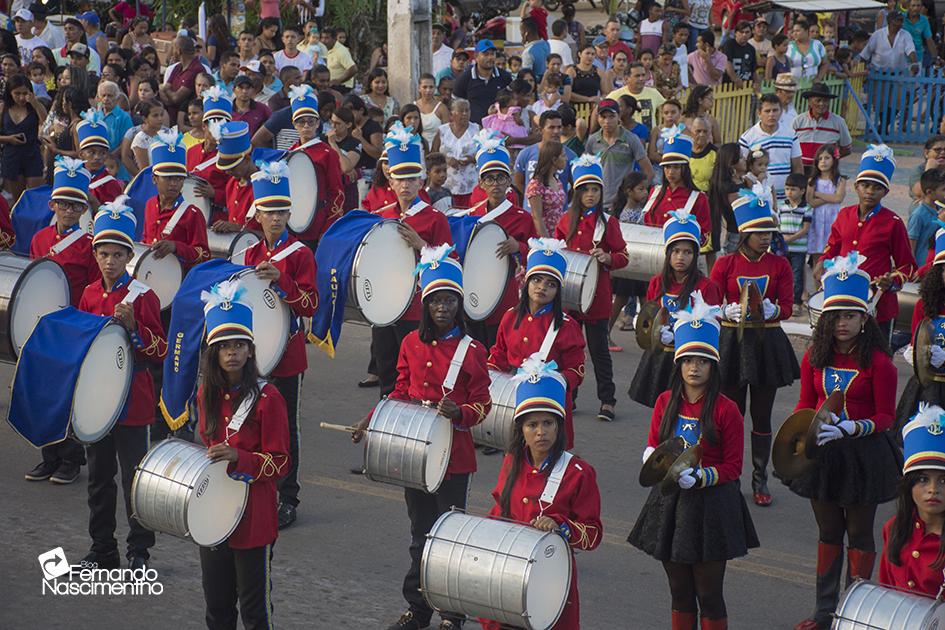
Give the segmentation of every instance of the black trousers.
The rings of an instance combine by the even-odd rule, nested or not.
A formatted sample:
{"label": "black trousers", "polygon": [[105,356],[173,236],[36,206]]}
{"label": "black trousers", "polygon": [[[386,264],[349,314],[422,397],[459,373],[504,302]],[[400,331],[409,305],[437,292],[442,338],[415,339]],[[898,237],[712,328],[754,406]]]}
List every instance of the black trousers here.
{"label": "black trousers", "polygon": [[215,547],[199,547],[203,589],[206,603],[206,623],[209,630],[236,630],[238,617],[237,604],[245,630],[268,630],[272,627],[271,572],[272,545],[247,549],[232,549],[225,542]]}
{"label": "black trousers", "polygon": [[397,361],[401,344],[406,335],[419,327],[419,321],[407,321],[401,320],[391,326],[381,327],[372,327],[372,350],[374,354],[374,362],[380,385],[380,396],[384,397],[393,391],[397,377]]}
{"label": "black trousers", "polygon": [[149,549],[155,544],[155,534],[141,525],[132,515],[130,500],[131,489],[135,468],[149,449],[149,426],[127,426],[118,424],[102,440],[87,446],[88,468],[88,503],[90,511],[89,532],[92,539],[91,551],[104,555],[117,554],[118,547],[115,537],[118,486],[115,479],[120,469],[122,490],[129,529],[127,540],[127,555],[135,554],[149,559]]}
{"label": "black trousers", "polygon": [[43,461],[50,464],[57,465],[67,462],[82,465],[86,463],[85,451],[83,445],[71,437],[69,437],[56,444],[46,446],[41,449]]}
{"label": "black trousers", "polygon": [[[608,337],[609,333],[609,319],[591,320],[582,322],[588,351],[593,365],[597,389],[597,397],[601,404],[616,405],[615,393],[616,391],[613,379],[613,368],[612,359],[609,349]],[[573,398],[576,402],[578,390],[576,389]]]}
{"label": "black trousers", "polygon": [[[465,510],[471,474],[453,474],[443,481],[436,493],[432,494],[413,489],[405,489],[405,499],[411,526],[411,542],[409,550],[411,561],[411,566],[403,581],[403,595],[415,617],[421,622],[428,621],[434,612],[425,601],[420,590],[420,570],[421,558],[427,535],[437,519],[453,506]],[[445,620],[462,623],[464,616],[444,613],[440,616]]]}
{"label": "black trousers", "polygon": [[467,329],[468,334],[474,339],[485,346],[487,353],[495,344],[499,325],[488,325],[484,322],[469,322]]}
{"label": "black trousers", "polygon": [[296,506],[300,503],[298,496],[300,489],[299,477],[300,459],[300,422],[299,417],[300,391],[303,374],[293,376],[272,378],[272,382],[285,400],[288,414],[289,439],[291,466],[286,476],[281,479],[278,484],[279,494],[279,501]]}

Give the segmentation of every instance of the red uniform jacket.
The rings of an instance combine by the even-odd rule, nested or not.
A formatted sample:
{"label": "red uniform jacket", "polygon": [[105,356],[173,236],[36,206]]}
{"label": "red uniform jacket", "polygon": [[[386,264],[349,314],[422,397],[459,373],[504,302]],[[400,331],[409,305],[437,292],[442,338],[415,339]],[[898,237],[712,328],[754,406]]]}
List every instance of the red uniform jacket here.
{"label": "red uniform jacket", "polygon": [[262,232],[262,228],[255,216],[247,218],[255,200],[250,180],[243,181],[231,176],[225,184],[225,206],[228,212],[227,221],[237,224],[253,231]]}
{"label": "red uniform jacket", "polygon": [[[682,284],[674,281],[667,291],[662,291],[662,275],[658,274],[653,276],[649,282],[646,294],[646,301],[653,301],[660,300],[662,304],[671,314],[676,312],[680,308],[685,309],[685,305],[679,305],[677,299],[682,289]],[[722,293],[716,284],[708,278],[703,276],[695,284],[694,291],[701,291],[702,296],[706,303],[717,306],[722,304]]]}
{"label": "red uniform jacket", "polygon": [[446,396],[461,408],[461,418],[453,422],[453,440],[447,474],[461,474],[475,472],[477,467],[473,442],[469,429],[482,421],[488,413],[491,406],[491,400],[489,392],[490,380],[487,369],[486,352],[482,345],[474,341],[470,344],[453,390],[445,395],[442,386],[461,336],[457,335],[427,343],[420,340],[418,331],[412,331],[404,339],[401,345],[397,365],[398,375],[394,389],[388,398],[410,401],[428,401],[435,404]]}
{"label": "red uniform jacket", "polygon": [[89,186],[89,192],[97,199],[99,203],[109,203],[115,200],[118,196],[123,194],[126,183],[115,178],[103,167],[98,172],[94,174]]}
{"label": "red uniform jacket", "polygon": [[890,357],[880,350],[874,350],[870,368],[860,368],[855,355],[833,353],[830,366],[824,369],[816,369],[809,363],[809,351],[805,353],[801,363],[801,390],[796,409],[818,409],[824,402],[828,394],[838,389],[844,393],[844,407],[841,414],[842,419],[855,420],[870,420],[874,423],[876,432],[887,430],[892,426],[895,418],[897,370]]}
{"label": "red uniform jacket", "polygon": [[617,218],[610,216],[606,219],[606,226],[600,243],[594,244],[595,227],[598,220],[597,213],[592,211],[589,213],[585,212],[580,220],[578,228],[571,240],[567,241],[566,237],[570,228],[570,212],[562,215],[555,231],[555,238],[566,240],[568,249],[585,253],[596,247],[612,255],[612,263],[608,266],[600,265],[596,293],[590,309],[586,314],[573,313],[574,317],[580,321],[591,321],[609,319],[611,310],[612,300],[610,269],[619,269],[625,267],[629,261],[626,244],[623,238]]}
{"label": "red uniform jacket", "polygon": [[[672,436],[681,436],[690,446],[696,443],[702,443],[703,452],[700,466],[705,469],[709,469],[703,477],[702,485],[717,485],[738,479],[742,470],[744,442],[744,420],[735,403],[720,393],[715,404],[713,418],[717,435],[715,444],[703,436],[700,418],[704,401],[704,397],[694,404],[687,401],[683,395],[678,408],[678,417],[673,428]],[[648,440],[648,445],[655,448],[660,444],[659,431],[663,413],[669,403],[672,392],[668,390],[662,393],[657,399],[653,410]]]}
{"label": "red uniform jacket", "polygon": [[[549,517],[562,526],[571,548],[589,551],[598,547],[602,541],[603,531],[600,515],[601,505],[595,470],[583,460],[575,456],[569,461],[563,478],[551,505],[540,504],[539,499],[544,491],[550,468],[545,464],[538,468],[531,464],[527,450],[512,489],[510,500],[510,519],[527,524],[540,515]],[[579,599],[577,584],[577,570],[572,558],[571,583],[566,605],[553,630],[578,630],[580,626]],[[499,501],[512,465],[512,455],[506,455],[499,474],[499,478],[492,494],[496,504],[490,511],[491,516],[502,516]],[[479,620],[485,630],[499,630],[500,625],[494,621]]]}
{"label": "red uniform jacket", "polygon": [[11,209],[5,198],[0,195],[0,249],[8,249],[12,247],[15,241],[15,232],[12,225],[11,214]]}
{"label": "red uniform jacket", "polygon": [[[513,276],[506,284],[505,291],[498,306],[486,320],[487,325],[498,325],[508,309],[513,307],[518,303],[520,294],[521,284],[518,271],[525,266],[529,252],[528,239],[538,237],[531,214],[518,206],[512,205],[508,209],[492,221],[504,229],[508,236],[518,241],[519,253],[515,261],[517,266]],[[474,216],[484,216],[489,211],[485,203],[477,210],[470,214]]]}
{"label": "red uniform jacket", "polygon": [[[823,261],[855,251],[868,258],[861,268],[874,279],[889,272],[893,273],[893,283],[899,287],[914,275],[917,268],[905,225],[897,214],[881,206],[870,213],[864,221],[860,221],[858,204],[842,208],[832,226],[826,249],[821,258]],[[898,300],[895,292],[885,292],[877,304],[876,320],[881,323],[894,319],[898,311]]]}
{"label": "red uniform jacket", "polygon": [[397,197],[388,184],[382,187],[375,187],[373,186],[369,189],[361,203],[361,207],[367,211],[374,213],[378,213],[385,208],[397,204]]}
{"label": "red uniform jacket", "polygon": [[[316,280],[316,267],[313,253],[308,246],[302,245],[286,257],[272,263],[282,273],[275,285],[283,300],[292,310],[293,318],[312,317],[317,307],[318,298]],[[305,333],[304,326],[297,322],[296,328],[289,338],[283,357],[270,376],[279,377],[292,376],[303,373],[307,368],[307,358],[305,348]],[[286,231],[278,240],[275,248],[270,250],[264,238],[246,250],[245,261],[246,265],[255,266],[293,245],[298,240]]]}
{"label": "red uniform jacket", "polygon": [[[316,138],[308,142],[303,149],[317,167],[316,172],[319,197],[316,215],[310,227],[303,233],[297,236],[302,240],[318,240],[331,225],[336,220],[341,217],[344,212],[344,182],[338,153],[327,144]],[[301,148],[297,142],[290,147],[289,151]]]}
{"label": "red uniform jacket", "polygon": [[186,162],[188,172],[204,179],[213,187],[214,191],[213,203],[220,206],[226,206],[226,186],[231,177],[225,172],[217,168],[216,163],[217,150],[206,151],[203,141],[189,148],[186,155]]}
{"label": "red uniform jacket", "polygon": [[894,565],[887,557],[887,547],[891,529],[895,516],[889,519],[883,527],[883,549],[880,559],[879,580],[881,584],[926,595],[934,598],[943,582],[942,570],[929,568],[939,554],[940,536],[933,533],[927,533],[925,524],[914,510],[912,518],[911,538],[905,542],[900,552],[899,559],[901,566]]}
{"label": "red uniform jacket", "polygon": [[[913,312],[911,324],[911,337],[914,338],[915,332],[918,326],[926,316],[924,306],[924,302],[921,297],[917,301]],[[945,316],[945,308],[939,314],[939,316]]]}
{"label": "red uniform jacket", "polygon": [[[501,372],[514,373],[528,357],[539,351],[546,335],[554,320],[552,305],[547,305],[534,314],[523,317],[517,328],[515,327],[516,313],[513,308],[505,311],[497,332],[496,341],[489,354],[488,364],[490,368]],[[579,324],[572,318],[565,314],[560,328],[546,360],[555,361],[558,370],[565,379],[567,386],[565,429],[567,434],[567,448],[572,448],[574,435],[571,397],[573,391],[582,383],[585,373],[585,341]]]}
{"label": "red uniform jacket", "polygon": [[[149,246],[160,240],[171,240],[177,243],[176,255],[186,269],[210,259],[210,254],[208,245],[206,220],[202,212],[192,205],[188,207],[168,237],[164,236],[162,232],[176,211],[176,207],[168,208],[159,208],[159,198],[157,195],[148,200],[145,207],[145,224],[143,230],[142,241]],[[179,198],[178,203],[183,202]]]}
{"label": "red uniform jacket", "polygon": [[64,234],[60,234],[56,225],[47,226],[34,235],[30,247],[30,258],[35,259],[43,257],[47,257],[61,265],[69,281],[71,289],[71,305],[77,306],[86,286],[100,279],[101,273],[92,248],[92,236],[86,233],[57,254],[50,255],[51,248],[57,243],[67,237],[74,231],[82,228],[77,224]]}
{"label": "red uniform jacket", "polygon": [[[402,212],[398,203],[378,214],[384,218],[403,220],[406,224],[412,227],[429,246],[434,247],[445,243],[453,245],[452,235],[446,216],[423,200],[421,195],[406,212]],[[401,319],[405,321],[419,321],[421,317],[421,307],[420,292],[415,290],[413,301]],[[456,258],[455,252],[451,255]]]}
{"label": "red uniform jacket", "polygon": [[[746,280],[753,280],[764,298],[768,298],[779,310],[769,321],[780,321],[791,317],[793,308],[793,276],[790,264],[786,258],[766,252],[756,261],[752,261],[739,250],[718,259],[709,276],[722,292],[723,299],[726,304],[739,302],[741,288]],[[729,325],[729,322],[723,321],[723,325]]]}
{"label": "red uniform jacket", "polygon": [[[277,481],[288,472],[290,465],[287,411],[284,399],[274,385],[267,383],[261,389],[259,400],[237,433],[229,438],[228,445],[238,450],[238,460],[228,464],[228,473],[231,478],[250,484],[247,503],[242,517],[236,529],[226,541],[230,548],[247,549],[268,545],[276,541],[278,528],[277,507]],[[231,391],[222,391],[215,432],[206,439],[208,447],[224,442],[226,427],[235,409],[230,400]],[[199,434],[203,437],[206,427],[203,402],[204,391],[202,386],[198,392]]]}
{"label": "red uniform jacket", "polygon": [[[643,215],[644,224],[661,228],[671,218],[669,213],[684,207],[690,197],[691,190],[681,186],[675,189],[664,186],[665,194],[659,204]],[[696,200],[691,212],[696,218],[699,224],[704,245],[711,236],[711,220],[708,199],[705,193],[698,192]],[[657,194],[654,190],[652,195]]]}
{"label": "red uniform jacket", "polygon": [[[477,184],[470,195],[470,208],[473,209],[473,214],[478,213],[478,206],[479,206],[488,200],[488,196],[484,189],[478,184]],[[520,207],[520,201],[517,192],[514,187],[510,186],[506,194],[506,198],[513,204]]]}
{"label": "red uniform jacket", "polygon": [[[137,329],[131,336],[135,351],[135,364],[132,384],[129,394],[126,414],[118,423],[131,426],[148,425],[154,423],[155,401],[154,387],[150,371],[146,368],[145,361],[162,363],[167,353],[167,342],[160,315],[160,303],[155,293],[150,290],[137,296],[133,304],[134,317]],[[126,273],[110,292],[105,291],[101,280],[93,282],[86,287],[78,304],[78,309],[89,313],[110,317],[114,315],[116,305],[121,302],[128,293],[128,286],[133,279]]]}

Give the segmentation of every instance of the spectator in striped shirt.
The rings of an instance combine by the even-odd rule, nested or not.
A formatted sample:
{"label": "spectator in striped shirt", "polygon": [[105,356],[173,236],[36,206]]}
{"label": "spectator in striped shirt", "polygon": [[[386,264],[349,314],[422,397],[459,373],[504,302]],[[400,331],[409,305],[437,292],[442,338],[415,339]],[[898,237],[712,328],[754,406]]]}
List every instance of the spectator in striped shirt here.
{"label": "spectator in striped shirt", "polygon": [[801,147],[802,162],[809,176],[814,172],[813,163],[814,156],[819,148],[826,144],[836,144],[839,149],[839,158],[848,155],[852,152],[852,139],[844,118],[829,112],[829,100],[837,97],[823,83],[816,83],[801,96],[808,100],[808,110],[795,118],[792,126]]}
{"label": "spectator in striped shirt", "polygon": [[769,182],[773,187],[779,201],[784,198],[784,187],[787,176],[793,172],[802,172],[801,149],[798,139],[793,129],[780,123],[781,105],[777,96],[773,94],[765,94],[759,100],[759,122],[742,134],[738,141],[743,156],[747,157],[752,147],[759,146],[767,153],[769,160],[767,172]]}
{"label": "spectator in striped shirt", "polygon": [[805,264],[808,246],[807,237],[812,221],[812,208],[806,203],[805,194],[808,181],[802,173],[792,173],[787,178],[785,184],[785,199],[779,203],[778,212],[781,233],[787,245],[787,257],[792,267],[794,287],[794,304],[795,314],[800,310],[805,278]]}

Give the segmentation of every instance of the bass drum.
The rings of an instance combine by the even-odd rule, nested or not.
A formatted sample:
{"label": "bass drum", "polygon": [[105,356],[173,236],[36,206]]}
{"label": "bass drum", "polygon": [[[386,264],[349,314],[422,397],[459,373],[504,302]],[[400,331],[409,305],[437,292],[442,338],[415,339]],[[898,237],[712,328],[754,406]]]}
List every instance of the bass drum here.
{"label": "bass drum", "polygon": [[414,272],[417,260],[415,252],[405,243],[398,230],[399,221],[385,220],[373,225],[362,238],[355,254],[351,272],[348,296],[350,308],[346,304],[346,317],[357,320],[362,320],[379,327],[392,325],[406,312],[412,302],[416,287]]}
{"label": "bass drum", "polygon": [[290,216],[288,220],[288,228],[295,233],[304,233],[311,225],[315,219],[318,207],[319,192],[316,165],[304,150],[298,150],[289,154],[288,159],[289,177],[292,202]]}
{"label": "bass drum", "polygon": [[496,223],[479,223],[475,228],[465,253],[463,264],[463,272],[464,306],[466,314],[472,321],[483,321],[491,316],[502,300],[507,284],[512,277],[513,267],[510,256],[498,257],[495,252],[500,243],[504,242],[508,237],[504,229]]}
{"label": "bass drum", "polygon": [[198,195],[196,191],[197,184],[209,182],[198,176],[190,174],[185,179],[181,193],[184,205],[192,205],[199,209],[203,214],[206,222],[209,226],[211,218],[211,203],[208,198]]}
{"label": "bass drum", "polygon": [[15,362],[27,339],[40,319],[47,314],[68,307],[71,303],[71,289],[67,276],[59,264],[47,258],[34,260],[8,253],[0,253],[0,361]]}
{"label": "bass drum", "polygon": [[598,261],[590,255],[570,250],[560,250],[567,263],[567,267],[562,290],[562,300],[564,309],[581,313],[585,313],[591,308],[596,292],[598,280],[599,268]]}
{"label": "bass drum", "polygon": [[648,282],[653,276],[662,272],[666,249],[661,228],[639,224],[632,224],[620,222],[620,227],[622,235],[627,245],[629,263],[624,267],[610,271],[612,277]]}
{"label": "bass drum", "polygon": [[271,373],[278,365],[282,358],[290,335],[291,320],[293,316],[290,309],[272,288],[270,282],[256,277],[254,269],[246,269],[236,274],[230,279],[238,279],[246,290],[241,299],[250,305],[253,311],[253,323],[254,343],[256,350],[256,361],[260,375],[264,377]]}
{"label": "bass drum", "polygon": [[252,231],[245,229],[237,233],[221,233],[208,230],[208,242],[212,258],[226,258],[235,264],[244,265],[246,250],[260,240],[259,235]]}
{"label": "bass drum", "polygon": [[109,323],[98,333],[83,359],[74,391],[71,424],[72,435],[81,443],[90,444],[98,441],[109,433],[123,412],[133,380],[134,349],[126,329],[118,323]]}
{"label": "bass drum", "polygon": [[184,273],[178,257],[172,255],[168,255],[160,259],[155,258],[148,245],[141,243],[135,243],[133,259],[127,264],[126,270],[129,274],[152,289],[159,299],[161,309],[165,310],[171,307],[172,302],[182,282]]}
{"label": "bass drum", "polygon": [[945,627],[945,608],[942,603],[933,598],[882,586],[869,581],[857,580],[844,594],[835,613],[831,630],[859,630],[868,629],[901,630],[940,630]]}
{"label": "bass drum", "polygon": [[475,444],[499,449],[503,452],[508,452],[512,444],[514,433],[514,413],[516,405],[516,394],[517,384],[509,374],[489,369],[491,383],[489,388],[492,404],[489,412],[485,419],[471,429],[471,435]]}

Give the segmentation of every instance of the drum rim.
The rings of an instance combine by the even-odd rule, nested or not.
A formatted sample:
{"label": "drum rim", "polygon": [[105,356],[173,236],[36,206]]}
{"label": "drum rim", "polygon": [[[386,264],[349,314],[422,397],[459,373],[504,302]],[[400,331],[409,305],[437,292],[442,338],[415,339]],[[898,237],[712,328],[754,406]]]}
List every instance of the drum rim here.
{"label": "drum rim", "polygon": [[[501,304],[506,292],[508,284],[513,276],[513,265],[510,257],[506,255],[506,266],[507,268],[503,285],[503,290],[499,293],[498,298],[486,315],[480,318],[475,317],[469,313],[469,301],[464,298],[464,310],[467,317],[472,321],[481,322],[486,320],[494,314],[496,310]],[[477,223],[470,236],[466,251],[468,256],[468,249],[482,228],[483,229],[489,229],[485,226],[493,226],[499,229],[508,239],[508,232],[500,225],[492,221],[484,223]],[[465,277],[466,269],[464,260],[463,273],[464,277],[463,284],[466,285]]]}
{"label": "drum rim", "polygon": [[231,242],[228,253],[227,258],[232,258],[233,254],[238,253],[236,249],[236,243],[245,236],[253,236],[257,240],[246,248],[251,247],[263,239],[254,231],[244,227],[241,231],[237,233]]}
{"label": "drum rim", "polygon": [[317,164],[307,152],[303,149],[296,149],[288,153],[285,159],[287,166],[291,163],[292,158],[298,155],[304,155],[308,160],[311,165],[316,178],[315,180],[316,196],[313,207],[310,213],[310,218],[307,224],[303,227],[295,227],[291,226],[292,216],[291,210],[286,226],[291,232],[298,234],[303,233],[309,229],[314,222],[318,212],[319,204],[317,196],[318,192],[317,169]]}
{"label": "drum rim", "polygon": [[[379,230],[380,226],[391,223],[397,224],[401,224],[401,221],[394,219],[382,219],[376,223],[362,236],[354,255],[352,259],[351,271],[349,279],[349,299],[354,298],[352,306],[358,311],[365,320],[373,326],[382,327],[389,326],[400,320],[409,309],[417,292],[415,284],[413,290],[402,311],[394,318],[390,321],[385,323],[374,322],[368,319],[358,301],[355,278],[359,277],[356,271],[359,262],[360,262],[363,250],[369,237],[375,230]],[[414,258],[416,263],[417,257],[416,250],[414,253]]]}
{"label": "drum rim", "polygon": [[[291,320],[294,316],[294,314],[289,306],[280,297],[279,300],[284,306],[288,313],[289,326],[288,327],[285,342],[280,350],[272,368],[269,372],[264,373],[260,369],[260,376],[264,377],[268,377],[273,369],[274,371],[281,362],[287,348],[291,335],[289,331],[291,330]],[[254,274],[256,269],[249,267],[236,272],[228,279],[236,280],[247,274]],[[272,284],[270,283],[268,288],[272,291]],[[300,328],[300,332],[304,332],[304,328]]]}
{"label": "drum rim", "polygon": [[922,622],[924,627],[930,616],[935,612],[937,608],[944,604],[934,598],[923,594],[892,586],[884,585],[874,581],[861,578],[856,578],[854,582],[848,587],[845,590],[838,600],[837,606],[834,613],[834,618],[838,621],[846,621],[851,622],[856,626],[863,625],[866,623],[854,618],[848,617],[841,617],[840,615],[849,598],[854,592],[860,588],[869,588],[870,592],[874,592],[880,590],[899,593],[905,596],[911,596],[932,602],[938,604],[930,606],[923,616]]}
{"label": "drum rim", "polygon": [[[129,363],[128,377],[125,382],[123,396],[124,401],[115,413],[113,418],[107,424],[107,429],[97,439],[90,441],[84,441],[77,436],[73,428],[73,424],[75,413],[75,393],[73,393],[72,403],[69,420],[69,433],[73,437],[80,443],[86,445],[96,443],[105,437],[118,423],[119,418],[127,403],[130,392],[134,379],[135,370],[133,345],[130,336],[124,326],[115,321],[108,321],[98,332],[89,347],[94,344],[105,331],[114,326],[118,326],[123,333],[129,349],[127,360]],[[77,384],[82,372],[82,366],[80,365],[79,373],[76,383]]]}
{"label": "drum rim", "polygon": [[[146,243],[136,242],[135,246],[132,250],[132,260],[127,264],[133,268],[130,274],[136,281],[140,266],[146,258],[152,255],[153,251]],[[175,255],[174,258],[180,270],[182,284],[186,274],[183,266]],[[160,310],[164,311],[172,307],[173,298],[166,306],[159,304]],[[160,297],[153,288],[142,281],[138,281],[146,285],[159,299],[160,303]],[[144,251],[139,256],[136,250],[138,246],[143,247]],[[178,289],[175,294],[179,291],[180,285],[178,285]]]}
{"label": "drum rim", "polygon": [[[19,355],[13,337],[13,309],[9,307],[14,304],[22,286],[22,282],[32,269],[42,264],[52,263],[59,269],[65,279],[70,302],[63,309],[71,305],[71,284],[63,267],[56,261],[47,257],[38,258],[33,260],[9,252],[9,258],[18,260],[26,263],[13,285],[10,295],[7,301],[8,307],[5,314],[7,320],[6,327],[6,333],[9,355],[15,358],[18,363]],[[40,320],[37,320],[23,342],[24,347]]]}

